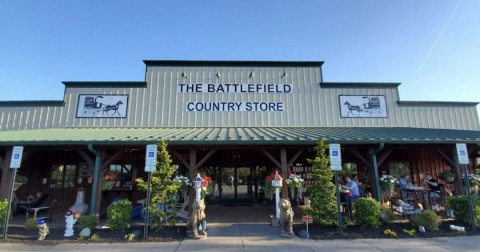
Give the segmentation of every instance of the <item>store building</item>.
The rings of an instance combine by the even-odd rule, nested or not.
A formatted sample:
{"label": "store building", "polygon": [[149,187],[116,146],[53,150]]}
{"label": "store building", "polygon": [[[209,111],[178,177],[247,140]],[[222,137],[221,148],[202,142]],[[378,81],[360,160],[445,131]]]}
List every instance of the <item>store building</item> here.
{"label": "store building", "polygon": [[[329,142],[341,144],[343,165],[359,175],[371,188],[375,196],[375,178],[384,173],[396,176],[406,173],[411,174],[414,182],[419,183],[425,174],[431,173],[435,176],[450,168],[460,176],[461,170],[456,157],[455,143],[467,143],[470,171],[477,166],[480,137],[480,125],[475,102],[446,102],[400,101],[398,90],[399,83],[339,83],[323,82],[322,62],[197,61],[146,61],[145,82],[65,82],[65,95],[62,101],[0,101],[0,164],[2,172],[0,198],[6,198],[10,182],[10,160],[13,146],[24,146],[23,163],[18,173],[29,178],[29,182],[17,190],[19,198],[34,191],[43,191],[66,207],[75,202],[75,190],[84,188],[93,212],[99,213],[112,197],[125,197],[136,200],[144,197],[144,193],[136,190],[133,180],[137,177],[146,177],[144,170],[145,145],[166,140],[179,172],[193,177],[199,170],[211,176],[216,184],[211,197],[212,202],[229,203],[255,202],[259,198],[264,177],[277,168],[285,177],[290,172],[301,174],[310,185],[308,159],[315,155],[313,148],[321,137]],[[458,180],[449,187],[459,193],[463,192],[462,183]],[[116,176],[109,181],[104,179],[108,171]]]}

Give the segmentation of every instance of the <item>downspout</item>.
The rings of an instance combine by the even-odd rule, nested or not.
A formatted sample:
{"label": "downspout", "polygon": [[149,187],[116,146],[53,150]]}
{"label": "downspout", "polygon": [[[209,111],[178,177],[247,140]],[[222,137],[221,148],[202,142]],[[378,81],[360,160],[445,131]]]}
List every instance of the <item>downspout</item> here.
{"label": "downspout", "polygon": [[88,150],[95,155],[95,161],[93,177],[93,182],[91,194],[90,213],[90,215],[93,215],[96,208],[95,204],[96,202],[96,197],[98,188],[98,177],[100,166],[100,154],[93,148],[92,144],[88,144]]}
{"label": "downspout", "polygon": [[375,149],[371,155],[372,160],[373,172],[375,187],[375,193],[377,201],[381,202],[381,197],[379,181],[378,170],[377,158],[376,156],[380,151],[384,149],[384,143],[380,143],[380,144],[377,149]]}

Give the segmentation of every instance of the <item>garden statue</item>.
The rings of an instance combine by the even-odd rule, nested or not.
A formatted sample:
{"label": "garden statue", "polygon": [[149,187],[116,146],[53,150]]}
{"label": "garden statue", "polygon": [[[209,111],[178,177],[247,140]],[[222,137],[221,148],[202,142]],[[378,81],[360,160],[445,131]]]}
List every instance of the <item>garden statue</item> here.
{"label": "garden statue", "polygon": [[65,213],[66,229],[64,235],[66,237],[70,237],[74,235],[74,232],[73,227],[77,220],[77,219],[74,218],[72,211],[68,211]]}
{"label": "garden statue", "polygon": [[286,237],[294,237],[293,228],[292,230],[293,224],[293,219],[294,213],[292,209],[290,201],[287,199],[281,199],[278,205],[280,209],[280,216],[279,221],[280,231],[280,235]]}
{"label": "garden statue", "polygon": [[39,219],[37,220],[38,232],[38,240],[44,240],[49,232],[49,229],[47,225],[44,220],[45,219]]}
{"label": "garden statue", "polygon": [[83,188],[79,188],[77,192],[77,195],[75,204],[69,208],[69,212],[70,211],[73,213],[77,213],[80,215],[82,215],[88,213],[89,208],[87,204],[84,202],[85,196],[85,192]]}
{"label": "garden statue", "polygon": [[[190,219],[191,223],[191,227],[193,232],[193,238],[198,239],[202,238],[206,238],[207,235],[206,230],[206,222],[204,210],[205,210],[205,205],[204,200],[198,200],[200,201],[195,200],[193,203],[193,211]],[[202,227],[202,229],[199,234],[199,228],[200,224]]]}

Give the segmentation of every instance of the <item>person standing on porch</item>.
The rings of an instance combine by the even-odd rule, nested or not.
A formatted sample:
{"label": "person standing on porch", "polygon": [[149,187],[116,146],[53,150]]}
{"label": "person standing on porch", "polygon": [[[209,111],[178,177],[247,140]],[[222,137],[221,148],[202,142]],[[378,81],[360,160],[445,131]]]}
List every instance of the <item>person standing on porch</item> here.
{"label": "person standing on porch", "polygon": [[357,183],[348,176],[345,176],[345,180],[346,184],[341,187],[344,187],[342,188],[350,191],[350,193],[348,196],[348,198],[354,199],[358,199],[360,196],[359,188]]}

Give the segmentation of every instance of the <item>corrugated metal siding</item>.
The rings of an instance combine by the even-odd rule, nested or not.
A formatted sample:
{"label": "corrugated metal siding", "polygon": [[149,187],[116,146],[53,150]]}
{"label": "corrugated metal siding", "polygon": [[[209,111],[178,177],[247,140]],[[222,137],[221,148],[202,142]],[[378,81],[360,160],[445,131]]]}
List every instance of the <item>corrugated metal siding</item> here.
{"label": "corrugated metal siding", "polygon": [[[396,86],[372,86],[352,85],[329,87],[322,87],[318,84],[323,81],[320,67],[307,66],[303,67],[257,66],[220,66],[148,66],[146,74],[147,87],[118,87],[114,88],[100,87],[67,87],[64,98],[65,106],[23,107],[0,107],[0,130],[28,129],[62,127],[404,127],[473,130],[480,130],[478,115],[474,106],[424,105],[397,105],[399,94]],[[75,118],[79,94],[124,94],[129,95],[127,113],[127,118]],[[181,83],[186,84],[204,83],[221,84],[229,83],[248,84],[292,84],[293,92],[288,94],[274,93],[176,93],[176,85]],[[388,113],[388,118],[340,118],[339,95],[385,95]],[[186,112],[185,105],[187,101],[232,101],[283,102],[286,111],[282,112]],[[184,72],[189,78],[181,77]],[[217,73],[222,75],[217,79]],[[284,72],[288,75],[282,78]],[[251,72],[255,76],[250,78]]]}

